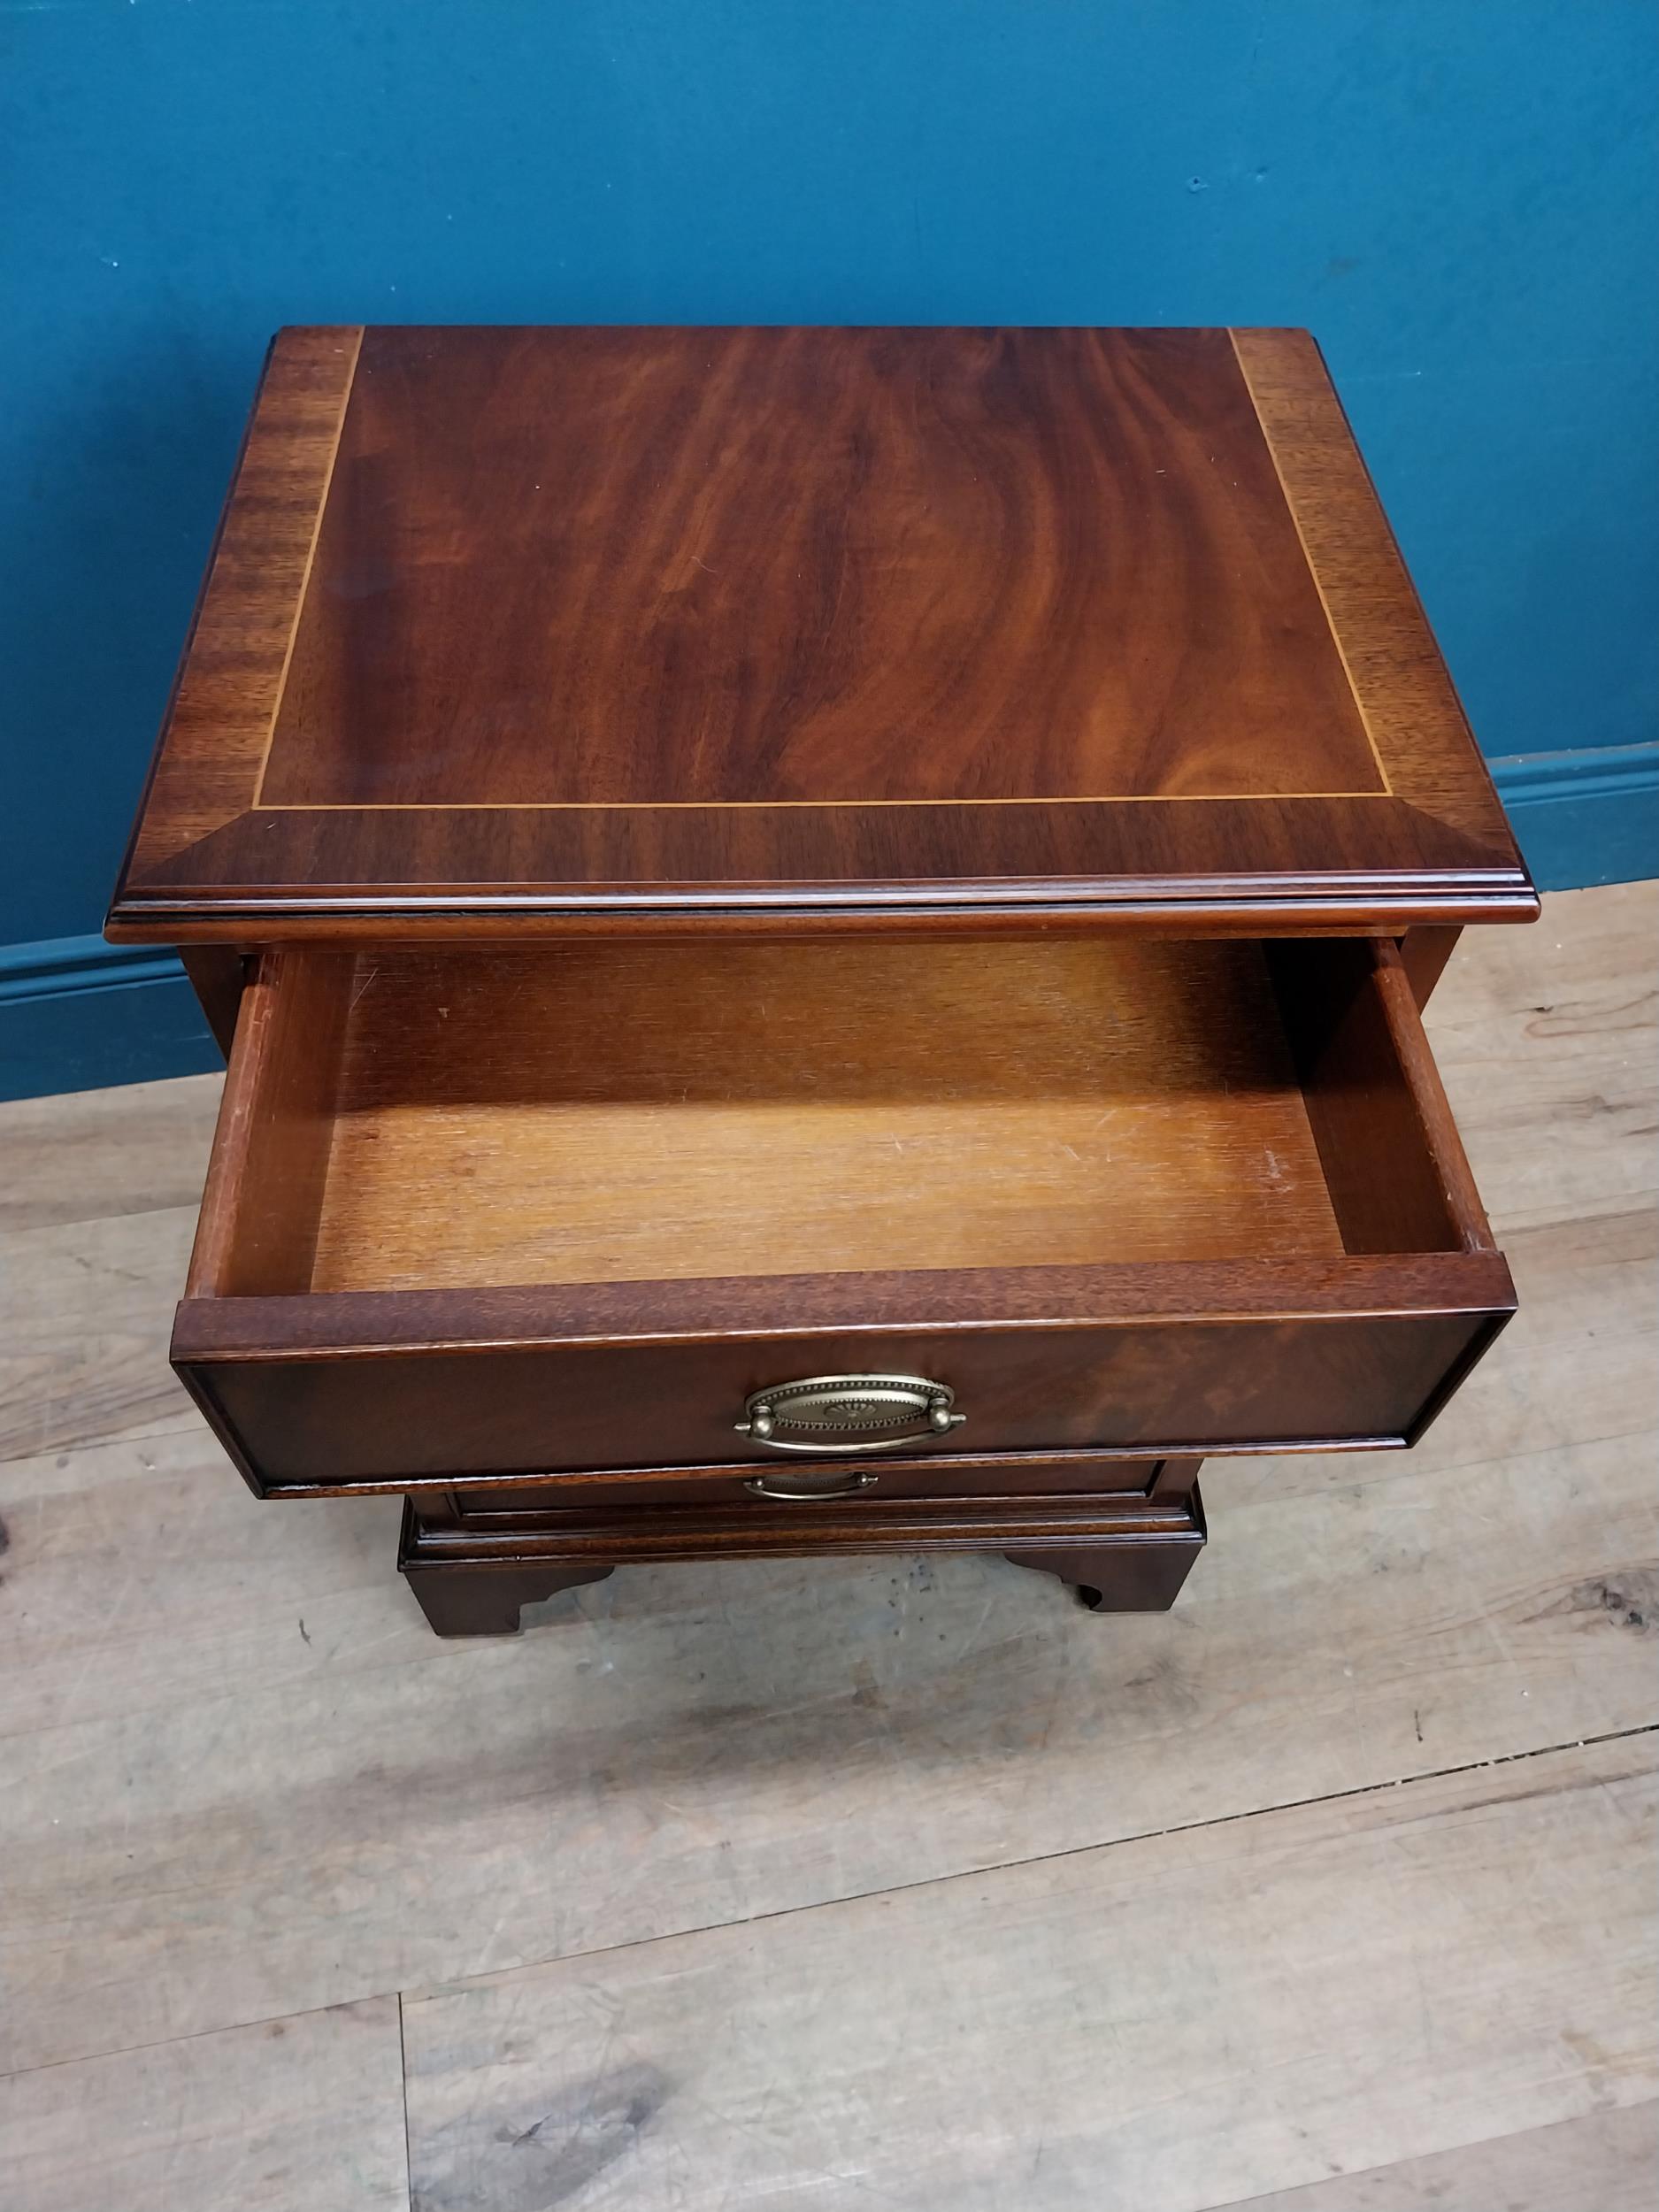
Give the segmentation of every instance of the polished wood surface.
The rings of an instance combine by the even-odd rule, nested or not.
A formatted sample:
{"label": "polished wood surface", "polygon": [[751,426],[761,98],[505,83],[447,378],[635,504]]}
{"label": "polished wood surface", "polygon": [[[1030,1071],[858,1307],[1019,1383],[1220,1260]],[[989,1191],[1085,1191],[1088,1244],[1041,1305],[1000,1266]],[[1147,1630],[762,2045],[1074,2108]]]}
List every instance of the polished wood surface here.
{"label": "polished wood surface", "polygon": [[965,946],[942,941],[347,955],[269,955],[247,997],[190,1294],[462,1289],[882,1271],[1074,1267],[1493,1248],[1409,987],[1392,947],[1348,940],[1256,945],[1102,939]]}
{"label": "polished wood surface", "polygon": [[1184,1496],[1168,1501],[1136,1497],[1023,1499],[1012,1513],[978,1499],[828,1501],[811,1507],[751,1502],[726,1509],[628,1508],[569,1517],[556,1525],[533,1526],[505,1522],[481,1531],[425,1523],[412,1500],[403,1519],[403,1555],[429,1565],[451,1564],[458,1571],[530,1562],[722,1561],[802,1554],[802,1523],[809,1513],[819,1530],[810,1547],[813,1557],[888,1551],[933,1555],[957,1552],[1140,1544],[1142,1540],[1202,1541],[1202,1517],[1193,1483]]}
{"label": "polished wood surface", "polygon": [[1202,1521],[1178,1537],[1147,1537],[1133,1544],[1071,1543],[1063,1549],[1033,1549],[1006,1554],[1011,1564],[1051,1575],[1072,1588],[1087,1610],[1108,1615],[1168,1611],[1175,1603],[1206,1541]]}
{"label": "polished wood surface", "polygon": [[519,1634],[524,1609],[568,1591],[604,1580],[615,1571],[609,1563],[588,1562],[502,1563],[499,1566],[454,1571],[421,1560],[411,1548],[400,1554],[399,1566],[433,1632],[439,1637],[461,1640]]}
{"label": "polished wood surface", "polygon": [[287,964],[280,991],[263,980],[249,985],[240,1002],[239,1024],[186,1287],[215,1283],[230,1294],[250,1295],[288,1289],[311,1279],[335,1122],[338,1064],[343,1048],[351,980],[349,967],[336,959]]}
{"label": "polished wood surface", "polygon": [[[910,1302],[897,1324],[865,1319],[833,1331],[788,1326],[789,1294],[812,1279],[778,1278],[766,1286],[774,1302],[746,1336],[719,1336],[693,1319],[688,1341],[659,1343],[644,1318],[616,1343],[554,1342],[538,1294],[503,1310],[474,1292],[409,1311],[404,1297],[188,1300],[179,1309],[172,1355],[179,1372],[256,1488],[288,1494],[408,1486],[411,1482],[698,1461],[763,1471],[734,1425],[749,1392],[802,1375],[876,1371],[928,1374],[956,1389],[969,1421],[936,1455],[944,1488],[953,1450],[1093,1449],[1147,1455],[1223,1448],[1269,1451],[1304,1442],[1398,1443],[1414,1440],[1513,1309],[1514,1293],[1502,1259],[1446,1254],[1432,1266],[1351,1263],[1323,1278],[1290,1269],[1233,1267],[1220,1282],[1166,1275],[1156,1302],[1182,1307],[1178,1317],[1149,1322],[1135,1317],[1135,1271],[1100,1271],[1087,1288],[1087,1310],[1071,1324],[983,1319],[970,1333],[931,1293],[933,1278],[845,1278],[853,1315],[858,1294],[902,1280]],[[1014,1279],[993,1279],[985,1296],[988,1315],[1035,1289]],[[329,1342],[343,1323],[359,1345],[343,1352]],[[414,1340],[408,1349],[386,1341],[401,1325]]]}
{"label": "polished wood surface", "polygon": [[1457,926],[1440,927],[1424,926],[1407,930],[1398,941],[1400,954],[1408,974],[1419,1010],[1425,1006],[1461,938],[1462,931]]}
{"label": "polished wood surface", "polygon": [[234,1041],[242,994],[248,979],[249,961],[234,947],[204,943],[180,947],[180,957],[216,1041],[227,1058]]}
{"label": "polished wood surface", "polygon": [[844,330],[366,330],[258,798],[264,808],[690,807],[1382,794],[1386,787],[1226,332]]}
{"label": "polished wood surface", "polygon": [[1438,923],[1536,911],[1525,872],[1318,357],[1305,333],[1224,330],[408,329],[285,331],[275,343],[111,923],[116,934],[268,941],[307,928],[361,936],[495,926],[676,928],[691,918],[790,926],[902,916],[936,923],[1104,918],[1209,929]]}
{"label": "polished wood surface", "polygon": [[283,1287],[334,1291],[994,1267],[1340,1253],[1343,1245],[1258,947],[1107,940],[1049,943],[867,942],[364,955],[357,965],[314,1260]]}
{"label": "polished wood surface", "polygon": [[1105,1612],[1167,1610],[1207,1540],[1202,1502],[1190,1474],[1179,1498],[1126,1498],[992,1508],[964,1500],[882,1502],[862,1497],[800,1507],[756,1504],[741,1510],[630,1508],[470,1530],[445,1522],[427,1524],[411,1499],[404,1515],[397,1562],[435,1631],[444,1636],[517,1633],[522,1607],[622,1567],[666,1561],[720,1563],[800,1551],[802,1513],[811,1513],[813,1555],[1004,1549],[1007,1558],[1078,1586],[1089,1609]]}
{"label": "polished wood surface", "polygon": [[[750,1479],[799,1487],[807,1511],[825,1500],[804,1494],[816,1487],[831,1497],[859,1480],[872,1502],[893,1497],[1006,1497],[1168,1493],[1179,1462],[1121,1458],[1082,1451],[1056,1454],[952,1454],[946,1477],[933,1456],[891,1454],[861,1461],[856,1458],[776,1461],[737,1472],[728,1464],[616,1471],[606,1475],[462,1489],[445,1494],[455,1525],[483,1529],[501,1521],[520,1529],[567,1514],[630,1504],[748,1506],[756,1501],[745,1486]],[[433,1517],[428,1492],[418,1500],[423,1519]]]}
{"label": "polished wood surface", "polygon": [[1282,943],[1270,949],[1270,965],[1323,1171],[1348,1253],[1359,1254],[1454,1247],[1471,1251],[1494,1250],[1491,1233],[1418,1014],[1417,1000],[1400,955],[1391,943],[1323,940]]}
{"label": "polished wood surface", "polygon": [[1395,952],[1362,941],[1256,945],[1106,939],[966,947],[949,942],[465,953],[268,954],[248,993],[173,1359],[246,1475],[260,1489],[766,1459],[733,1426],[749,1392],[804,1374],[920,1372],[958,1390],[968,1425],[938,1443],[941,1488],[956,1452],[1088,1448],[1142,1453],[1415,1438],[1513,1307]]}
{"label": "polished wood surface", "polygon": [[642,2212],[713,2212],[735,2186],[752,2199],[1075,2212],[1112,2180],[1136,2212],[1645,2212],[1654,2195],[1659,2061],[1653,2001],[1654,1848],[1632,1765],[1659,1744],[1654,1657],[1655,886],[1551,895],[1540,930],[1472,932],[1428,1007],[1428,1033],[1524,1303],[1516,1323],[1417,1451],[1209,1461],[1202,1479],[1213,1542],[1173,1613],[1102,1623],[994,1555],[640,1567],[551,1601],[515,1643],[439,1644],[389,1566],[401,1501],[256,1507],[167,1372],[164,1351],[211,1141],[218,1077],[0,1106],[0,1509],[11,1542],[0,1562],[0,2170],[27,2212],[403,2204],[404,2125],[423,2212],[538,2202],[605,2157],[585,2195]]}

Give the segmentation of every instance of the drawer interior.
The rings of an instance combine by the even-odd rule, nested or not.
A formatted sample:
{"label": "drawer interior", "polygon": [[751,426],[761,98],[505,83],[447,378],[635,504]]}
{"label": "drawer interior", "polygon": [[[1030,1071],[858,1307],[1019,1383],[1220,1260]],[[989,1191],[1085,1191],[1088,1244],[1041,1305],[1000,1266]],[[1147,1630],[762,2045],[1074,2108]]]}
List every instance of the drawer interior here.
{"label": "drawer interior", "polygon": [[1163,941],[1118,935],[990,941],[854,940],[283,951],[265,955],[246,995],[191,1282],[195,1296],[1218,1260],[1265,1260],[1471,1248],[1489,1240],[1394,946],[1361,940]]}

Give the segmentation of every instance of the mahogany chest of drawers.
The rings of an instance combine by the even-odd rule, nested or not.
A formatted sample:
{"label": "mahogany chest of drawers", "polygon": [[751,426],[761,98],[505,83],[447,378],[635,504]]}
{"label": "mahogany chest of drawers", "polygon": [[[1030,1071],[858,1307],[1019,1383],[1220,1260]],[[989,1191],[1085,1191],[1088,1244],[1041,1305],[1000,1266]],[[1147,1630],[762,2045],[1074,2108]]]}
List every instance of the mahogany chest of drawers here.
{"label": "mahogany chest of drawers", "polygon": [[230,1063],[173,1360],[232,1458],[262,1497],[406,1494],[401,1564],[440,1633],[510,1632],[524,1602],[642,1560],[976,1548],[1056,1572],[1107,1609],[1168,1606],[1205,1538],[1196,1475],[1206,1455],[1410,1444],[1514,1307],[1418,1017],[1463,924],[1530,919],[1538,903],[1315,347],[1294,330],[289,329],[273,346],[108,926],[112,936],[179,944]]}

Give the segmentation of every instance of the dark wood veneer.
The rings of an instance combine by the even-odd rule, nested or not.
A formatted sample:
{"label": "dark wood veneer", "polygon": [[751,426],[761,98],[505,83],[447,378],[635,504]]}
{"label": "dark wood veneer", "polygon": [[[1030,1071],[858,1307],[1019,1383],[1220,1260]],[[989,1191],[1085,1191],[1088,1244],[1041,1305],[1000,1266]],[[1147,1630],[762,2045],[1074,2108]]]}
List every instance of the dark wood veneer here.
{"label": "dark wood veneer", "polygon": [[[518,953],[446,962],[403,951],[269,955],[248,995],[173,1358],[258,1487],[754,1462],[733,1425],[749,1393],[796,1374],[885,1371],[931,1374],[956,1388],[968,1423],[930,1451],[945,1485],[953,1455],[1064,1448],[1132,1454],[1414,1436],[1441,1387],[1514,1305],[1392,946],[1315,941],[1256,949],[1194,945],[911,950],[908,970],[882,970],[855,949],[783,948],[737,973],[744,1007],[781,1018],[758,1039],[695,988],[706,952],[680,974],[608,953]],[[1032,1210],[1042,1204],[1073,1264],[1033,1264]],[[874,1025],[840,1022],[835,993],[876,1010]],[[598,961],[598,989],[572,992],[569,971]],[[943,1156],[935,1189],[904,1147]],[[1087,1149],[1103,1126],[1107,1173],[1093,1172]]]}
{"label": "dark wood veneer", "polygon": [[1086,1450],[1058,1453],[952,1454],[943,1466],[936,1456],[855,1458],[627,1469],[487,1485],[465,1484],[449,1492],[457,1526],[484,1529],[494,1524],[550,1527],[597,1509],[665,1504],[698,1511],[712,1505],[755,1509],[759,1502],[749,1483],[796,1486],[803,1494],[793,1501],[807,1517],[849,1494],[872,1506],[884,1507],[891,1501],[1094,1497],[1121,1494],[1148,1496],[1167,1486],[1169,1463],[1162,1459],[1124,1459]]}
{"label": "dark wood veneer", "polygon": [[636,1509],[549,1531],[524,1525],[481,1535],[425,1517],[413,1499],[406,1504],[398,1563],[436,1633],[448,1636],[515,1633],[522,1607],[609,1575],[614,1565],[795,1555],[810,1548],[813,1555],[1001,1549],[1009,1561],[1076,1583],[1090,1609],[1106,1612],[1165,1609],[1171,1605],[1207,1538],[1194,1464],[1185,1470],[1182,1494],[1166,1502],[1119,1502],[976,1512],[954,1501],[911,1509],[875,1510],[862,1505],[815,1507],[810,1547],[794,1508],[725,1515]]}
{"label": "dark wood veneer", "polygon": [[[111,936],[175,941],[231,1064],[173,1359],[232,1458],[261,1494],[407,1494],[401,1564],[441,1634],[511,1632],[523,1605],[632,1562],[923,1548],[993,1550],[1071,1582],[1102,1610],[1169,1605],[1205,1538],[1195,1477],[1203,1454],[1390,1447],[1415,1440],[1514,1307],[1418,1016],[1465,923],[1532,918],[1538,903],[1313,341],[1289,330],[347,329],[285,330],[273,344],[110,918]],[[808,1376],[840,1378],[808,1457],[772,1451],[749,1396]],[[835,1422],[870,1422],[872,1372],[926,1377],[897,1449],[858,1459]]]}
{"label": "dark wood veneer", "polygon": [[1227,332],[588,329],[366,331],[258,795],[261,808],[821,806],[1386,793],[1386,787]]}
{"label": "dark wood veneer", "polygon": [[1537,903],[1316,349],[1299,331],[435,329],[288,330],[275,341],[111,926],[118,936],[272,939],[741,923],[779,930],[879,919],[1026,926],[1034,917],[1256,931],[1525,918]]}

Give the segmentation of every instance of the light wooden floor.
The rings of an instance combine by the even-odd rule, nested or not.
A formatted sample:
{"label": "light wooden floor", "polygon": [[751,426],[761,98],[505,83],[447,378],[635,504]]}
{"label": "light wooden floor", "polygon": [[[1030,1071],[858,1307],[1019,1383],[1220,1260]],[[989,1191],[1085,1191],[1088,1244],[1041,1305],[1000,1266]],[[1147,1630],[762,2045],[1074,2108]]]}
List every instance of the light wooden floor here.
{"label": "light wooden floor", "polygon": [[1655,1542],[1655,887],[1556,896],[1539,929],[1471,932],[1430,1012],[1441,1066],[1524,1297],[1524,1314],[1417,1453],[1212,1466],[1212,1545],[1173,1616],[1096,1621],[1042,1579],[989,1560],[640,1571],[555,1601],[517,1643],[438,1644],[394,1574],[395,1504],[256,1505],[172,1384],[163,1356],[216,1101],[211,1078],[0,1109],[0,1507],[11,1532],[0,1603],[0,2197],[6,2212],[245,2212],[418,2206],[428,2212],[897,2206],[908,2212],[1183,2212],[1251,2201],[1260,2212],[1646,2212],[1659,2170],[1652,1822],[1659,1741],[1659,1584]]}

